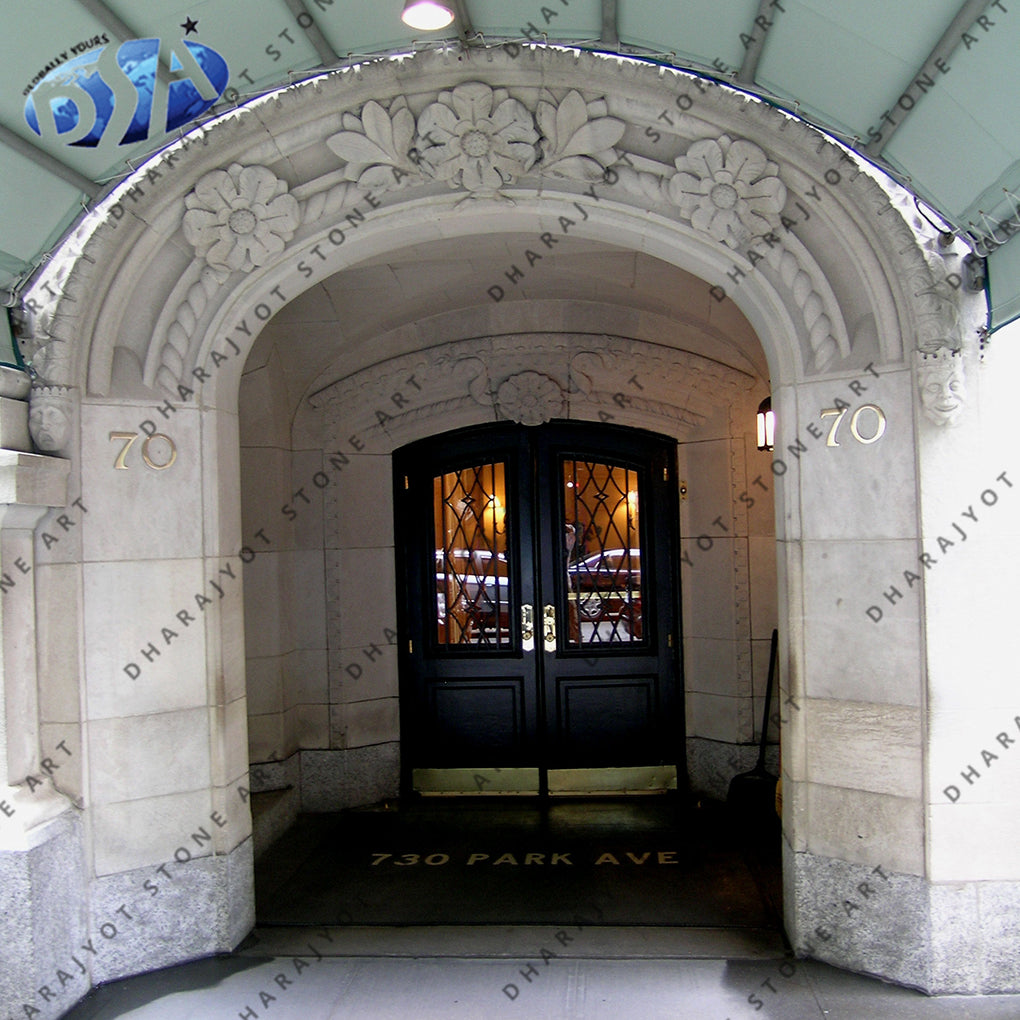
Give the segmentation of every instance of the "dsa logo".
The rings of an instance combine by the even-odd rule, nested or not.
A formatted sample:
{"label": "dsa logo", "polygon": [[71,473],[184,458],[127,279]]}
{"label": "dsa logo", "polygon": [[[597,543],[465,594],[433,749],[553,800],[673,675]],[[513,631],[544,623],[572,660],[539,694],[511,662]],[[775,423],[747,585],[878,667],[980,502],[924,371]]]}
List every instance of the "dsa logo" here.
{"label": "dsa logo", "polygon": [[[157,39],[139,39],[91,50],[50,71],[33,89],[25,102],[25,119],[32,130],[44,140],[85,147],[97,147],[108,140],[117,146],[143,141],[153,135],[160,136],[197,118],[215,103],[226,87],[229,75],[226,61],[214,50],[199,43],[183,40],[175,44]],[[168,70],[161,76],[157,71],[161,66]]]}

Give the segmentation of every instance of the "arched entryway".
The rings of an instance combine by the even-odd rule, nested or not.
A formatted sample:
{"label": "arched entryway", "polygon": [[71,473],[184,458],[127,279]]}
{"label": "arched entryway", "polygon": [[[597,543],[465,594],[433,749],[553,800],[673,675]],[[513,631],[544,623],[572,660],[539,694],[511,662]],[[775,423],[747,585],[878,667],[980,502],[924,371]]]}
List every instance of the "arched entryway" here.
{"label": "arched entryway", "polygon": [[[776,619],[783,637],[788,925],[797,950],[931,989],[954,985],[930,949],[937,888],[956,872],[930,870],[925,784],[927,633],[915,610],[889,621],[896,639],[876,642],[861,600],[880,599],[890,555],[913,557],[924,530],[917,497],[933,439],[917,415],[909,355],[957,334],[960,298],[945,286],[959,259],[920,224],[907,224],[882,188],[837,148],[786,116],[684,76],[540,48],[472,53],[454,63],[436,52],[374,65],[294,88],[210,129],[218,142],[175,155],[158,190],[114,194],[123,214],[87,225],[80,256],[56,261],[37,288],[42,308],[29,349],[41,371],[32,401],[66,406],[72,497],[88,508],[68,544],[36,543],[37,594],[67,578],[66,597],[39,602],[50,648],[83,647],[65,675],[83,694],[70,726],[82,749],[116,748],[119,767],[90,751],[68,789],[88,792],[91,840],[87,853],[74,827],[53,834],[87,863],[90,912],[97,919],[214,814],[222,821],[183,865],[211,915],[177,943],[161,941],[154,920],[116,960],[95,969],[96,981],[234,945],[252,923],[246,729],[256,763],[283,757],[307,732],[327,733],[327,754],[301,755],[301,787],[335,803],[343,790],[373,795],[397,774],[392,750],[336,755],[395,742],[396,690],[355,700],[327,700],[356,654],[385,657],[388,625],[360,613],[363,604],[394,604],[391,533],[359,495],[389,485],[392,449],[442,430],[510,417],[499,388],[524,370],[557,379],[570,420],[606,421],[683,435],[677,483],[705,478],[704,499],[688,503],[688,571],[727,550],[728,601],[690,606],[705,627],[696,650],[711,671],[727,661],[744,690],[689,692],[687,723],[752,732],[757,635],[768,629],[748,548],[778,548]],[[483,189],[469,173],[451,190],[413,141],[437,117],[465,117],[465,105],[506,116],[526,132],[556,123],[560,134],[518,160],[502,187]],[[869,923],[814,946],[835,887],[856,886],[879,866],[901,893],[876,903]],[[662,272],[640,302],[619,301],[629,277],[606,275],[604,301],[572,301],[573,288],[610,245]],[[326,700],[251,713],[245,691],[284,659],[304,677],[327,671]],[[447,272],[388,320],[386,292],[356,300],[361,270],[389,271],[406,296],[416,289],[415,262],[442,250]],[[212,225],[226,203],[273,208],[271,236],[261,248]],[[175,444],[175,467],[160,470],[166,450],[149,445],[150,461],[118,470],[109,436],[160,432]],[[756,403],[770,391],[781,424],[776,460],[760,466],[750,438]],[[835,433],[840,404],[875,406],[890,424],[880,443]],[[304,300],[317,357],[300,363],[275,329]],[[896,784],[876,765],[846,776],[832,748],[856,748],[862,764],[890,743],[904,750]],[[144,769],[155,735],[188,767]],[[356,537],[341,506],[368,518],[370,545]],[[280,591],[298,598],[289,634],[278,611]],[[699,107],[664,136],[662,107],[690,110]],[[468,244],[484,246],[486,276],[477,278]],[[374,321],[349,322],[347,310],[375,303]],[[170,895],[153,907],[173,918],[185,908]],[[830,494],[851,499],[854,514],[833,513]],[[691,288],[682,310],[670,305],[671,287]],[[903,902],[916,918],[903,951]],[[849,671],[837,652],[849,646],[859,655]],[[352,577],[382,598],[359,599]],[[762,523],[775,502],[775,539]],[[35,691],[35,664],[18,665]],[[860,562],[862,547],[889,554]],[[730,343],[749,332],[761,347]],[[541,363],[520,364],[522,346]]]}

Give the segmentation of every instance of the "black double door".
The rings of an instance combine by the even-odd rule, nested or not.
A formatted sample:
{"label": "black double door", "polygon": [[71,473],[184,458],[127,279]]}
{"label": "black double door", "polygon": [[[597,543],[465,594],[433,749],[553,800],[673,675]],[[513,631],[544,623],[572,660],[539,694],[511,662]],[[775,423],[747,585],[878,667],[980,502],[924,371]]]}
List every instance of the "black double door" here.
{"label": "black double door", "polygon": [[402,762],[405,792],[482,794],[657,792],[675,787],[684,761],[677,618],[675,442],[640,430],[566,422],[534,427],[499,425],[477,427],[415,443],[395,453],[398,584],[400,588]]}

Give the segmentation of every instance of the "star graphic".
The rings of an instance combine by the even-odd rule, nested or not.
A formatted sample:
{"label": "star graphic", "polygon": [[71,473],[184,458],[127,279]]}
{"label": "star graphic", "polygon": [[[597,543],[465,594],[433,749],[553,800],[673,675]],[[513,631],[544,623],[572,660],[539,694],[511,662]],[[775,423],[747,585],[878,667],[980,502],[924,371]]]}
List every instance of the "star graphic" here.
{"label": "star graphic", "polygon": [[198,22],[189,17],[181,26],[185,30],[185,34],[187,35],[197,31],[197,26]]}

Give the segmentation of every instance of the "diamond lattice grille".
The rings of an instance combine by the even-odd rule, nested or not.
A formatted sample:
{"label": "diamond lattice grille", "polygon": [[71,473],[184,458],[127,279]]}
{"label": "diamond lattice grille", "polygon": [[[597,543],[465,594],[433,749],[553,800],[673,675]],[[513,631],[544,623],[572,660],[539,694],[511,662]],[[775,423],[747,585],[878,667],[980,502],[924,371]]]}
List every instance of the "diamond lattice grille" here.
{"label": "diamond lattice grille", "polygon": [[566,460],[563,466],[564,502],[568,549],[567,571],[570,624],[568,641],[573,646],[613,643],[634,643],[642,640],[642,605],[641,592],[638,473],[625,467],[578,460]]}
{"label": "diamond lattice grille", "polygon": [[436,596],[436,613],[439,645],[468,645],[508,648],[511,642],[509,605],[511,592],[507,556],[504,464],[496,462],[462,469],[434,477]]}

